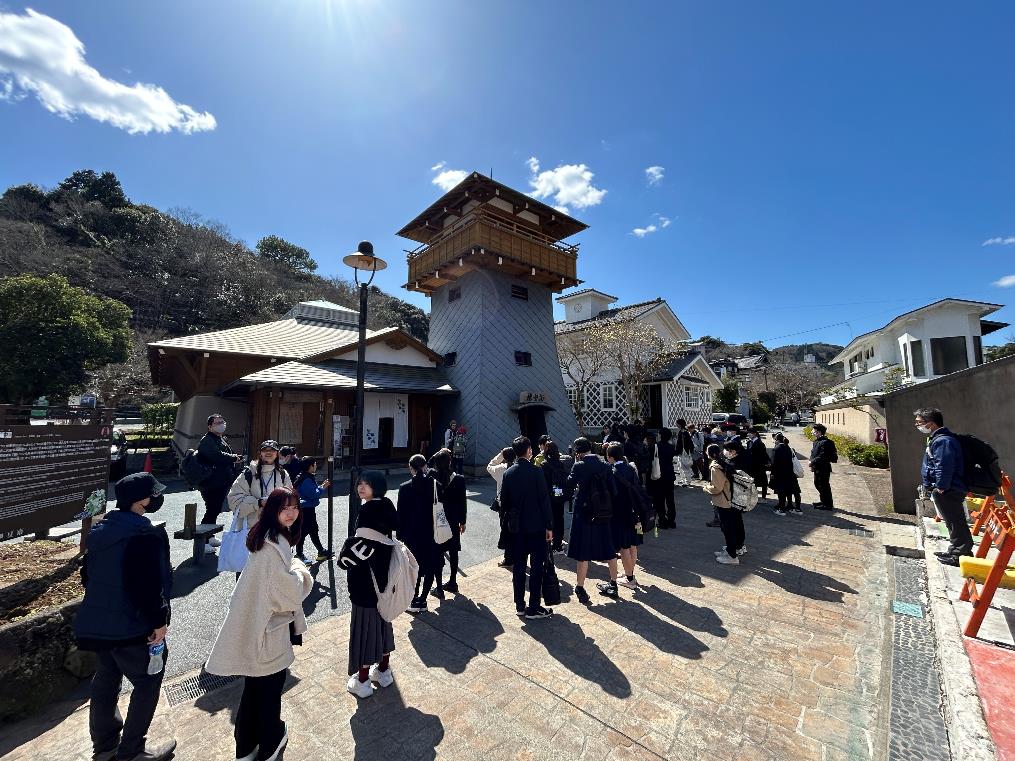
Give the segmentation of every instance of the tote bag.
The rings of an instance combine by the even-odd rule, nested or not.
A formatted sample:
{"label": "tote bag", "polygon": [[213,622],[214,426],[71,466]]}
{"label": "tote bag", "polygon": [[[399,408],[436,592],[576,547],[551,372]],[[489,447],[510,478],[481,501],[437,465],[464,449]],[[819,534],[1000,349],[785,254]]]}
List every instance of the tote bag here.
{"label": "tote bag", "polygon": [[219,549],[218,566],[218,572],[242,572],[248,559],[249,552],[246,545],[247,536],[249,531],[247,517],[244,518],[242,527],[237,527],[238,512],[235,512],[230,528],[223,535]]}
{"label": "tote bag", "polygon": [[442,545],[450,541],[453,537],[453,533],[445,512],[443,505],[438,500],[436,479],[434,479],[433,519],[434,531],[434,540],[437,545]]}
{"label": "tote bag", "polygon": [[650,477],[653,480],[658,480],[661,476],[661,468],[658,453],[658,447],[655,447],[651,466]]}
{"label": "tote bag", "polygon": [[792,461],[793,475],[797,478],[801,478],[804,476],[804,472],[802,464],[797,457],[795,452],[792,452]]}

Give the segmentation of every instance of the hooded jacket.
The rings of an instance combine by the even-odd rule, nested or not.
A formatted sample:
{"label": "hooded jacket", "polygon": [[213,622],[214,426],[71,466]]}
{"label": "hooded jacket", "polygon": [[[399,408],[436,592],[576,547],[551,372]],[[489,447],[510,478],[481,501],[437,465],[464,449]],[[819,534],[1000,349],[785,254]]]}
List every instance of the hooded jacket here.
{"label": "hooded jacket", "polygon": [[97,650],[144,642],[153,631],[169,623],[171,614],[172,567],[170,563],[168,538],[163,527],[156,528],[146,516],[123,510],[116,510],[109,513],[90,530],[86,542],[86,553],[81,572],[85,595],[74,621],[74,632],[81,649]]}
{"label": "hooded jacket", "polygon": [[287,487],[292,489],[292,483],[286,470],[277,462],[272,466],[262,465],[260,477],[258,474],[258,460],[253,460],[236,478],[227,496],[228,503],[231,510],[238,518],[238,523],[242,525],[244,519],[248,520],[248,526],[252,526],[260,517],[259,501],[265,499],[276,488]]}

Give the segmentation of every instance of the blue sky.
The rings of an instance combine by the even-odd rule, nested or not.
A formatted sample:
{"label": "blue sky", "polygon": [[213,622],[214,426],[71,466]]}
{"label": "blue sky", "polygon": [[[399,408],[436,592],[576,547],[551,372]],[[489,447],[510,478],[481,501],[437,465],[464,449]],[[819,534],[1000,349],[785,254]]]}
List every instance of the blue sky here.
{"label": "blue sky", "polygon": [[[378,285],[427,309],[427,299],[404,291],[406,242],[393,233],[443,192],[433,182],[441,172],[476,169],[520,190],[541,190],[591,227],[580,235],[579,277],[627,303],[664,296],[692,332],[737,341],[767,339],[771,345],[822,340],[841,344],[907,310],[948,295],[1004,303],[1015,298],[1015,210],[1011,181],[1015,154],[1015,47],[1011,43],[1015,7],[1002,3],[955,4],[811,3],[402,2],[374,0],[292,0],[288,2],[34,2],[31,9],[0,0],[0,96],[0,186],[32,182],[51,187],[77,168],[115,171],[132,199],[166,209],[182,205],[220,221],[248,243],[275,233],[310,249],[324,273],[342,272],[341,257],[365,237],[390,264]],[[64,93],[39,97],[30,82],[55,78]],[[17,28],[34,47],[12,49],[10,30]],[[1015,309],[1004,309],[995,318],[1015,322]]]}

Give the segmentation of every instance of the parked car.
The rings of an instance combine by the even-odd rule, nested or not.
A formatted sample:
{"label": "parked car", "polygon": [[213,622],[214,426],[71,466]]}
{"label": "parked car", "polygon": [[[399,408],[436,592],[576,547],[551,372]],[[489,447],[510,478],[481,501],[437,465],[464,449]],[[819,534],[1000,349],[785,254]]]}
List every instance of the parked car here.
{"label": "parked car", "polygon": [[717,426],[724,432],[732,430],[736,431],[739,435],[744,435],[751,429],[751,423],[745,416],[735,413],[712,413],[712,425]]}

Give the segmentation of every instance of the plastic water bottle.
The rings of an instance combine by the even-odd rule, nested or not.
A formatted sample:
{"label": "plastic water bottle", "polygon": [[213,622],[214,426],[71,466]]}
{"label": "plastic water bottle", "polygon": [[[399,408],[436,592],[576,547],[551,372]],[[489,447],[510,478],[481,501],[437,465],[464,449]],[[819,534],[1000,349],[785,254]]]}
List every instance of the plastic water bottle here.
{"label": "plastic water bottle", "polygon": [[164,669],[164,655],[166,648],[165,641],[149,646],[149,663],[147,669],[148,675],[157,675]]}
{"label": "plastic water bottle", "polygon": [[653,531],[653,535],[656,540],[659,536],[659,532],[658,523],[657,523]]}

